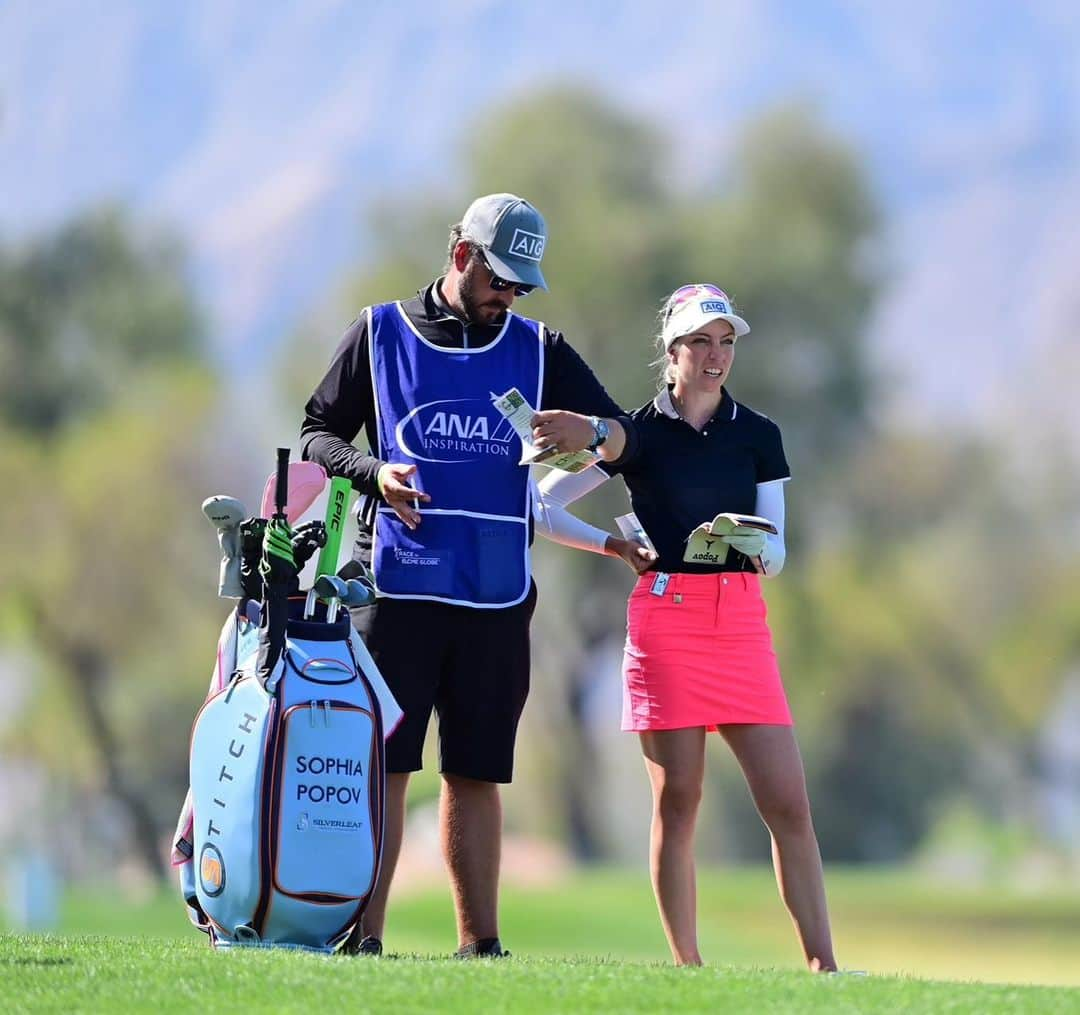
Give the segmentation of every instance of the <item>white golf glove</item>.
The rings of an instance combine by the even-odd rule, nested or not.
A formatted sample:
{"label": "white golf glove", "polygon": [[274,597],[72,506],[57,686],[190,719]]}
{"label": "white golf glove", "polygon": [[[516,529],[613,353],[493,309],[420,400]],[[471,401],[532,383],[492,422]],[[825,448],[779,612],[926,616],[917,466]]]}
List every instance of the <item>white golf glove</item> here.
{"label": "white golf glove", "polygon": [[719,537],[725,543],[737,551],[753,558],[761,556],[767,545],[766,533],[761,530],[739,525],[731,534]]}

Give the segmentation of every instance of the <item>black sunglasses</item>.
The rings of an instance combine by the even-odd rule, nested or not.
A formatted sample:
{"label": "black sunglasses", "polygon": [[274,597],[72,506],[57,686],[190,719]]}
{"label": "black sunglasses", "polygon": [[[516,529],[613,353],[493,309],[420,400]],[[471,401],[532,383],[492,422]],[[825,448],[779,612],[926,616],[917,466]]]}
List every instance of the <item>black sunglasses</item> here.
{"label": "black sunglasses", "polygon": [[501,292],[513,289],[516,296],[521,297],[526,296],[536,289],[535,285],[520,283],[504,279],[498,276],[491,267],[482,249],[474,248],[484,266],[491,277],[489,284],[493,290]]}

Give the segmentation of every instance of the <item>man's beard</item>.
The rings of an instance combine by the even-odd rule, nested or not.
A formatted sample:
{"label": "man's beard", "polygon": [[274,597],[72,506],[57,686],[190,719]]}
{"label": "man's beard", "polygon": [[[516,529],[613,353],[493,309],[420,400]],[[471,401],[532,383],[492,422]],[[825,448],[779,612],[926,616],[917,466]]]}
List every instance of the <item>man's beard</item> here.
{"label": "man's beard", "polygon": [[478,277],[479,265],[474,259],[463,271],[459,284],[458,293],[467,321],[476,324],[496,324],[505,312],[506,306],[499,301],[479,302],[476,297],[476,290],[480,281]]}

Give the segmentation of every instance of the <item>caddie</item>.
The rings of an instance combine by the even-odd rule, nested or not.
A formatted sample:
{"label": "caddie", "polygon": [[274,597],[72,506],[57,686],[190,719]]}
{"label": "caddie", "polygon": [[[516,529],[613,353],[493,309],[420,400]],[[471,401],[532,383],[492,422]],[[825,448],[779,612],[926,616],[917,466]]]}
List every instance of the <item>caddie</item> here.
{"label": "caddie", "polygon": [[[432,708],[438,717],[441,777],[440,833],[456,906],[459,957],[501,956],[497,904],[502,819],[499,784],[512,781],[515,736],[530,685],[529,625],[537,597],[530,566],[532,487],[517,433],[493,405],[493,397],[515,388],[536,411],[531,420],[534,447],[573,451],[589,448],[616,465],[637,450],[634,427],[561,333],[513,311],[515,300],[547,285],[540,267],[549,233],[537,208],[511,193],[478,197],[450,232],[446,272],[412,298],[364,308],[343,336],[327,372],[308,402],[300,439],[304,455],[350,481],[364,496],[356,555],[374,570],[379,597],[375,605],[354,610],[354,622],[406,716],[387,746],[388,786],[383,874],[364,918],[363,953],[381,954],[387,896],[401,846],[408,776],[422,767],[422,748]],[[363,430],[370,452],[352,445]]]}

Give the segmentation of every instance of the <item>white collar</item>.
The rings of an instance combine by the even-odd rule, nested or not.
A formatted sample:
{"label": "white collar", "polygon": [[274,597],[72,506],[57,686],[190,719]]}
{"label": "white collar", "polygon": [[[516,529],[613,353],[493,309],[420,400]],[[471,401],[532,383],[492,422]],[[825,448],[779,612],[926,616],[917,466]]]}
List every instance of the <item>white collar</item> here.
{"label": "white collar", "polygon": [[[682,420],[683,418],[674,404],[671,386],[666,386],[658,392],[653,401],[654,406],[658,412],[671,419]],[[734,421],[737,414],[737,403],[724,389],[723,396],[729,399],[731,403],[731,413],[728,421]]]}

